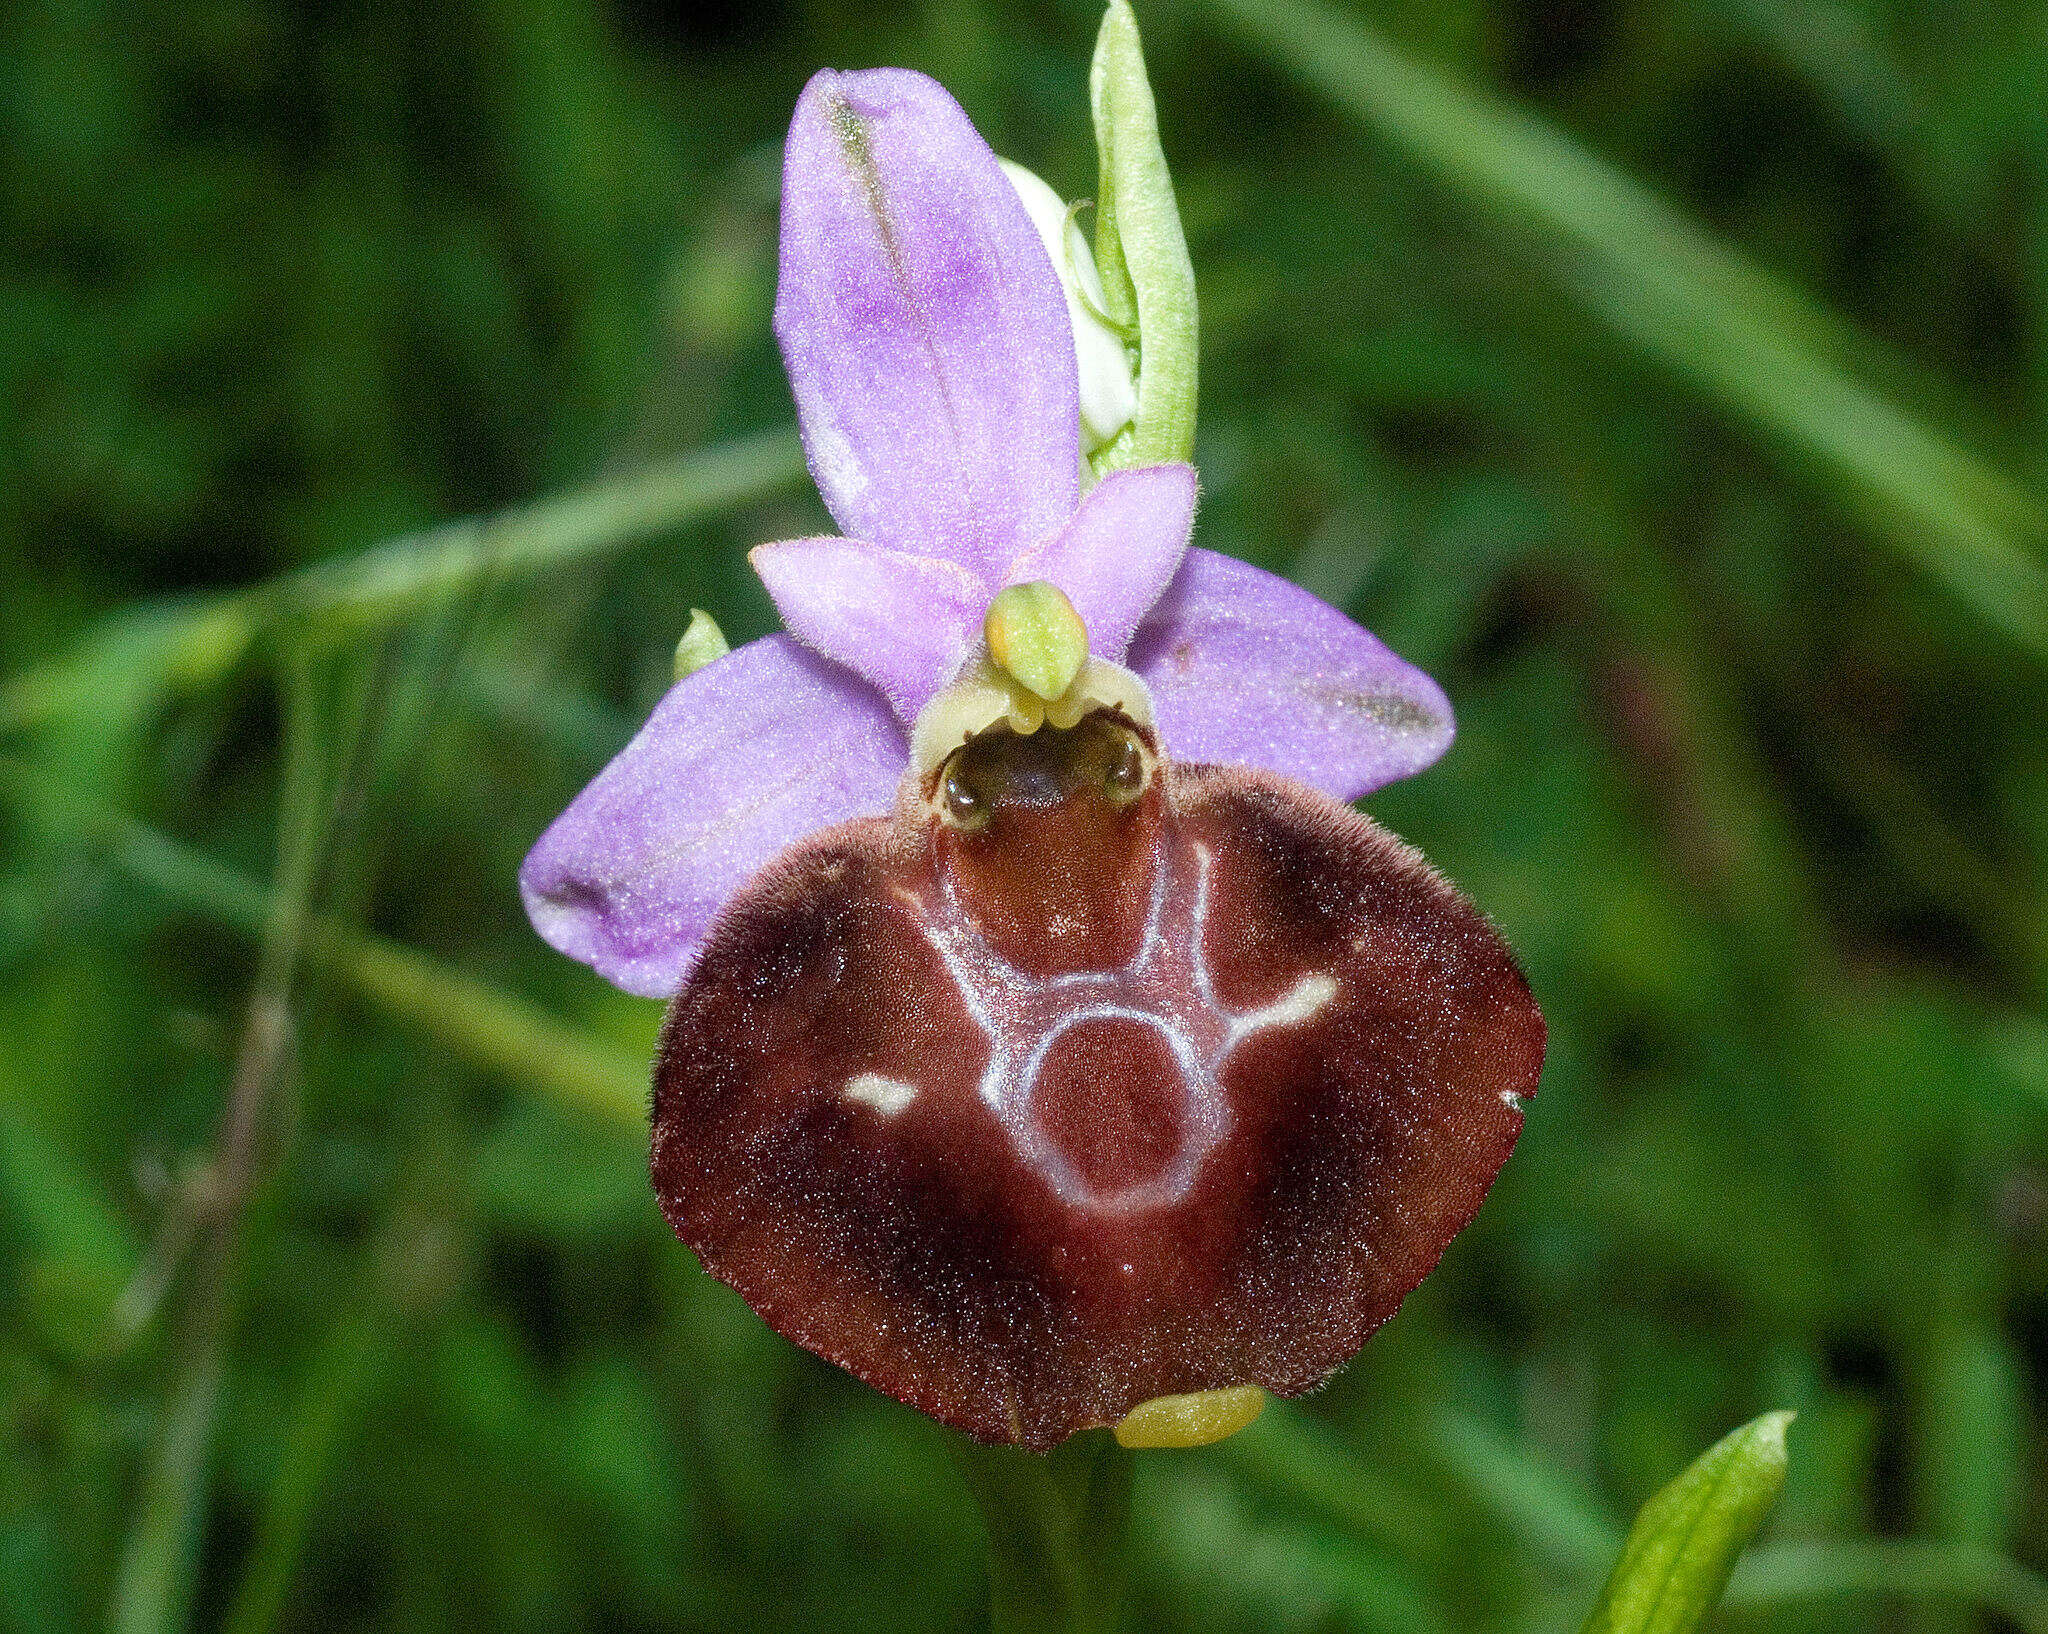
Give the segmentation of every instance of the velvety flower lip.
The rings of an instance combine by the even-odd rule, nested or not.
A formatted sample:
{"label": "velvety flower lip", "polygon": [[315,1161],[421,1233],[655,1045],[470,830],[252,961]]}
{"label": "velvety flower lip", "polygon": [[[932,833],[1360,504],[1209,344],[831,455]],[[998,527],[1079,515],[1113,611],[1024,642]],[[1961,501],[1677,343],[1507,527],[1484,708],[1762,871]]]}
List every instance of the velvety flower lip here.
{"label": "velvety flower lip", "polygon": [[906,727],[976,652],[988,600],[1005,585],[1043,580],[1059,586],[1086,623],[1095,656],[1125,662],[1149,687],[1164,747],[1177,760],[1263,766],[1349,802],[1433,762],[1451,742],[1452,714],[1437,685],[1340,613],[1277,576],[1189,544],[1198,489],[1192,467],[1169,464],[1115,471],[1083,493],[1074,333],[1060,279],[1017,191],[957,103],[931,79],[901,69],[818,73],[800,96],[786,151],[776,323],[813,478],[843,536],[764,544],[751,557],[790,634],[749,644],[677,683],[632,742],[544,834],[520,874],[529,914],[542,937],[630,992],[665,997],[682,984],[724,900],[784,846],[830,824],[887,811],[907,760]]}

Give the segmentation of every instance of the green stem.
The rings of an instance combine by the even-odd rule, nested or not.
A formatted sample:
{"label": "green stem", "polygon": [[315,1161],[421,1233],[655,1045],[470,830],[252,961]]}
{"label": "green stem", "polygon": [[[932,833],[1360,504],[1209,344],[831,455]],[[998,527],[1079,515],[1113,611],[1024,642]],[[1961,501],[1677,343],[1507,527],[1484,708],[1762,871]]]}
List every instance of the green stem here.
{"label": "green stem", "polygon": [[1115,1634],[1121,1627],[1129,1567],[1129,1522],[1134,1456],[1105,1432],[1085,1432],[1045,1456],[1010,1447],[959,1443],[958,1462],[981,1507],[989,1532],[990,1634]]}
{"label": "green stem", "polygon": [[[306,928],[307,958],[387,1014],[415,1026],[450,1049],[456,1056],[536,1087],[613,1122],[644,1133],[647,1068],[644,1052],[633,1052],[567,1023],[440,960],[385,938],[315,918]],[[115,838],[113,858],[121,869],[178,902],[245,930],[266,896],[262,885],[145,826],[121,820]]]}
{"label": "green stem", "polygon": [[207,1183],[207,1228],[163,1423],[144,1470],[136,1517],[110,1604],[109,1625],[117,1634],[158,1634],[187,1624],[207,1491],[209,1456],[227,1350],[238,1311],[243,1209],[257,1182],[260,1145],[273,1090],[286,1069],[293,1045],[292,993],[329,816],[317,741],[313,682],[302,654],[293,654],[284,668],[285,755],[278,821],[278,884],[268,895],[261,933],[259,963]]}
{"label": "green stem", "polygon": [[[647,1055],[567,1023],[432,956],[385,938],[315,917],[303,926],[305,958],[379,1009],[443,1044],[453,1055],[644,1134]],[[0,794],[42,809],[104,839],[113,866],[166,898],[245,934],[259,935],[270,909],[271,891],[257,880],[144,824],[78,800],[0,759]]]}

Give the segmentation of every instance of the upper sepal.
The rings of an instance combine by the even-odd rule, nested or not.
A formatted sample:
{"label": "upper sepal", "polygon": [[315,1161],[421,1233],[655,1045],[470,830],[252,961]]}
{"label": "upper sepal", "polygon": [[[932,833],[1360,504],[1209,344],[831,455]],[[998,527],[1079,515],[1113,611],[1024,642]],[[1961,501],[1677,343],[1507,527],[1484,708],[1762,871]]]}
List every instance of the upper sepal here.
{"label": "upper sepal", "polygon": [[994,575],[1022,548],[1063,524],[1077,500],[1080,460],[1076,360],[1063,290],[1023,204],[963,111],[937,83],[912,71],[879,69],[820,73],[806,85],[793,118],[785,155],[780,272],[775,318],[813,477],[843,532],[899,549],[944,557]]}

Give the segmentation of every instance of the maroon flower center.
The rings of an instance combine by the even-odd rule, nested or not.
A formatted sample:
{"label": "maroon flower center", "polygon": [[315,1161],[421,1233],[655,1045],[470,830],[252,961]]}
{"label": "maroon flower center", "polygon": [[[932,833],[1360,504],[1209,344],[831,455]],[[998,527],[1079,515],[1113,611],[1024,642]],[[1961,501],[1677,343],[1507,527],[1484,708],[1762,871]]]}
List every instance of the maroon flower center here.
{"label": "maroon flower center", "polygon": [[1078,1191],[1093,1206],[1113,1209],[1184,1186],[1183,1160],[1191,1143],[1187,1108],[1189,1088],[1175,1033],[1154,1018],[1092,1013],[1072,1021],[1048,1041],[1039,1064],[1031,1102],[1034,1128],[1047,1158],[1064,1170],[1062,1191]]}

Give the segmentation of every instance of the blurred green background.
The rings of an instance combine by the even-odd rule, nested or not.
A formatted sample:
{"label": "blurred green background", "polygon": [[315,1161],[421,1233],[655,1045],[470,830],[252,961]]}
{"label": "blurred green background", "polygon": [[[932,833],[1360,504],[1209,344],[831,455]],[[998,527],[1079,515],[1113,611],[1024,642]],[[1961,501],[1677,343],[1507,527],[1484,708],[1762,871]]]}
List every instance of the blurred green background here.
{"label": "blurred green background", "polygon": [[[941,1431],[777,1340],[667,1236],[645,1185],[641,1083],[658,1007],[617,995],[529,933],[512,882],[522,852],[658,697],[693,603],[743,640],[773,625],[744,547],[828,526],[802,474],[768,325],[781,131],[811,69],[901,63],[942,78],[994,143],[1076,197],[1094,190],[1085,90],[1092,3],[319,5],[8,4],[0,47],[0,1615],[19,1630],[971,1630],[982,1618],[982,1529]],[[2048,1629],[2048,570],[2048,17],[2036,6],[1831,0],[1158,0],[1140,10],[1204,299],[1201,542],[1294,575],[1443,680],[1462,730],[1440,767],[1371,801],[1502,923],[1551,1020],[1552,1058],[1520,1148],[1476,1225],[1348,1372],[1229,1444],[1141,1468],[1137,1620],[1154,1630],[1552,1631],[1576,1626],[1632,1508],[1730,1425],[1772,1406],[1799,1408],[1787,1492],[1717,1626],[1788,1631]]]}

